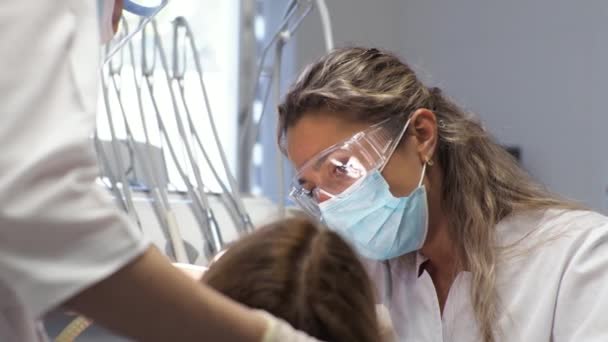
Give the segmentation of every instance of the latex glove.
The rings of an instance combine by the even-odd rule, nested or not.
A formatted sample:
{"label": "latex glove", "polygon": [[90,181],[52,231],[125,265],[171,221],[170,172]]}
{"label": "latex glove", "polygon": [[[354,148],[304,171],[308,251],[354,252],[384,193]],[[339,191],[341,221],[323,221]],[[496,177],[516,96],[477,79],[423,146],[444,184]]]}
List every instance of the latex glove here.
{"label": "latex glove", "polygon": [[261,342],[320,342],[320,341],[307,335],[304,333],[296,330],[286,322],[273,316],[266,312],[261,310],[255,310],[256,313],[264,317],[268,324],[265,334]]}

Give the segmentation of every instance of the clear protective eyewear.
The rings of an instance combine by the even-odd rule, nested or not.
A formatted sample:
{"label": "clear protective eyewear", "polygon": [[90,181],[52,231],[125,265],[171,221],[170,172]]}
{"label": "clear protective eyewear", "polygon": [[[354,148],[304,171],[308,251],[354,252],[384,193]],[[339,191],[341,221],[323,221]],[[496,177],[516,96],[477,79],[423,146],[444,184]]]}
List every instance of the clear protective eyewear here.
{"label": "clear protective eyewear", "polygon": [[132,39],[137,34],[142,31],[145,26],[152,20],[165,8],[169,1],[170,0],[124,0],[123,9],[123,23],[129,23],[132,29],[120,29],[116,35],[107,45],[107,52],[104,59],[104,64],[110,61],[114,55],[126,45],[128,41]]}
{"label": "clear protective eyewear", "polygon": [[402,126],[403,116],[397,118],[390,118],[371,126],[348,139],[332,146],[317,154],[298,169],[293,179],[290,197],[306,212],[316,218],[320,218],[319,204],[331,198],[343,196],[357,187],[355,185],[373,171],[382,171],[405,133],[409,124],[409,120]]}

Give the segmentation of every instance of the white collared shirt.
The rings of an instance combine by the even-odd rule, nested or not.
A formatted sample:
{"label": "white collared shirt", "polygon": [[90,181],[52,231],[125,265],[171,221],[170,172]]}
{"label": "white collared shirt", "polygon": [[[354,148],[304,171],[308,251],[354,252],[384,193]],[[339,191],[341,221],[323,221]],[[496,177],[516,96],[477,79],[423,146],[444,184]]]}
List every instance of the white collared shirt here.
{"label": "white collared shirt", "polygon": [[[501,334],[497,335],[497,341],[544,341],[563,342],[570,341],[603,342],[608,341],[608,218],[594,212],[550,210],[546,211],[512,215],[497,225],[497,238],[500,245],[505,246],[521,241],[497,266],[497,287],[500,303],[498,318],[496,325]],[[459,273],[450,289],[442,315],[432,279],[427,271],[419,268],[426,259],[420,253],[412,253],[389,263],[392,287],[392,294],[387,305],[392,319],[392,323],[400,341],[432,342],[449,341],[481,341],[470,298],[471,272]],[[380,298],[384,298],[386,269],[381,263],[374,263],[369,270],[380,292]]]}
{"label": "white collared shirt", "polygon": [[99,37],[95,0],[0,0],[0,120],[0,342],[29,342],[47,339],[38,320],[45,313],[89,286],[105,278],[142,253],[148,244],[137,227],[118,211],[105,191],[94,183],[98,173],[91,138],[95,123],[97,97]]}

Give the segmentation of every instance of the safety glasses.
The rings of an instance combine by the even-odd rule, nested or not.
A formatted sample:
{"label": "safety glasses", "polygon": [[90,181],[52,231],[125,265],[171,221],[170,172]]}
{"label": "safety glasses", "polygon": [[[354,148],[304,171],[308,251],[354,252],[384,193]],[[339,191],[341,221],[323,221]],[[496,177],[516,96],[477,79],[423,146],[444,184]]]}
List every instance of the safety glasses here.
{"label": "safety glasses", "polygon": [[377,170],[381,171],[384,167],[401,140],[409,124],[409,120],[403,125],[403,117],[387,119],[368,128],[339,143],[335,144],[316,155],[299,168],[293,179],[290,197],[306,212],[316,218],[320,217],[319,204],[331,198],[342,196],[355,189],[357,184],[373,171]]}

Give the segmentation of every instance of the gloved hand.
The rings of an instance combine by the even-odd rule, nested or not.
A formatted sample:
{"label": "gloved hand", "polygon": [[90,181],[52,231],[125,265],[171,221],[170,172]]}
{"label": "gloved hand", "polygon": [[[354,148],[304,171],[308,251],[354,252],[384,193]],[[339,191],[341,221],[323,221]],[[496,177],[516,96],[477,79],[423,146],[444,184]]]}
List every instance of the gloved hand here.
{"label": "gloved hand", "polygon": [[264,318],[268,324],[265,334],[261,342],[320,342],[320,341],[307,335],[304,333],[296,330],[286,322],[273,316],[266,312],[261,310],[255,310],[255,312]]}

